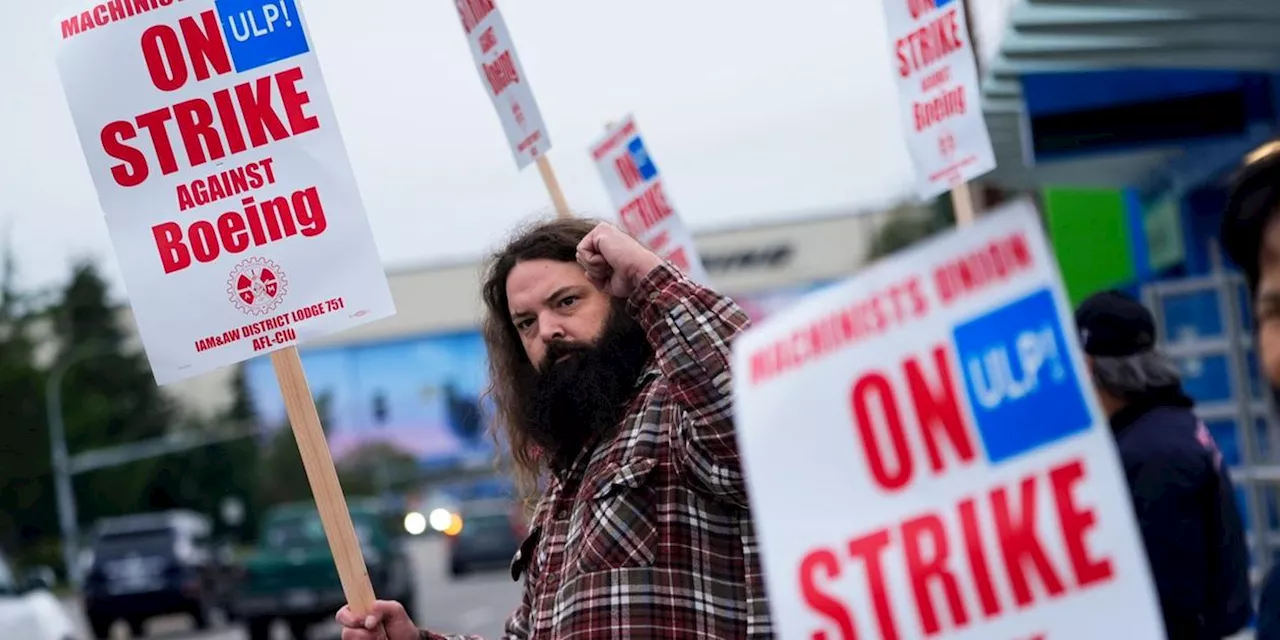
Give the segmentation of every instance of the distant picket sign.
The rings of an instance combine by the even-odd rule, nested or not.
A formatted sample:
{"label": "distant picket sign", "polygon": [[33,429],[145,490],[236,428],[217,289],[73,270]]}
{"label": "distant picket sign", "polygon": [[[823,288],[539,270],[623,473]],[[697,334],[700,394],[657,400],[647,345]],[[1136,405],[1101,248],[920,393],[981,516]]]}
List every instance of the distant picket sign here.
{"label": "distant picket sign", "polygon": [[981,104],[981,88],[973,44],[970,40],[965,6],[963,0],[883,0],[905,138],[915,168],[917,195],[927,200],[992,171],[997,165]]}
{"label": "distant picket sign", "polygon": [[883,261],[847,282],[813,295],[737,338],[733,351],[735,416],[779,637],[1004,639],[1107,638],[1154,640],[1165,638],[1154,591],[1112,435],[1092,393],[1062,286],[1033,207],[1020,201],[967,227]]}
{"label": "distant picket sign", "polygon": [[187,0],[183,2],[101,2],[57,19],[58,67],[73,120],[119,261],[143,342],[158,384],[169,383],[395,314],[394,305],[305,22],[295,0]]}
{"label": "distant picket sign", "polygon": [[533,93],[515,50],[511,36],[494,0],[454,0],[456,8],[487,94],[493,102],[519,169],[523,169],[551,149],[551,141]]}
{"label": "distant picket sign", "polygon": [[700,283],[709,284],[709,277],[698,253],[692,233],[684,223],[672,204],[661,176],[646,147],[633,117],[629,115],[621,122],[610,128],[603,137],[591,146],[590,153],[622,224],[626,231]]}

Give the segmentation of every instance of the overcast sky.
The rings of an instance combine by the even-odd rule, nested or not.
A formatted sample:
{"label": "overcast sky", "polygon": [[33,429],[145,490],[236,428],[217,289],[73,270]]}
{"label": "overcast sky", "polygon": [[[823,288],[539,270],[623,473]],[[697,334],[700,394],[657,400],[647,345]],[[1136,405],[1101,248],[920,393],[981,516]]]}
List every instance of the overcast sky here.
{"label": "overcast sky", "polygon": [[[696,229],[800,217],[841,209],[867,210],[907,196],[911,169],[901,137],[880,4],[863,0],[505,0],[500,5],[553,140],[550,158],[572,207],[590,215],[611,216],[608,200],[586,149],[608,121],[633,112],[680,214]],[[398,267],[478,256],[498,242],[513,223],[551,208],[535,167],[517,172],[494,109],[481,85],[451,0],[301,0],[383,262]],[[119,271],[55,68],[54,16],[85,1],[8,2],[0,31],[0,228],[11,232],[25,285],[47,285],[63,277],[73,256],[96,255],[115,281]],[[978,5],[1007,5],[1010,0],[974,0]]]}

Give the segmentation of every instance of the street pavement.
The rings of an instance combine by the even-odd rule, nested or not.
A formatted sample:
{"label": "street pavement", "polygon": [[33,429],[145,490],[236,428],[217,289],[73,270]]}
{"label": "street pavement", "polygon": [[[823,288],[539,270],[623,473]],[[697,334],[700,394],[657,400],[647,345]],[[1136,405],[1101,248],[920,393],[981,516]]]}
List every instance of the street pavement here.
{"label": "street pavement", "polygon": [[[442,539],[419,538],[407,543],[418,584],[418,601],[412,608],[412,615],[419,626],[449,634],[477,634],[489,640],[499,640],[506,617],[515,608],[520,596],[520,585],[512,581],[503,568],[454,579],[448,575],[448,559],[446,545]],[[202,633],[191,631],[189,620],[182,617],[153,620],[148,629],[149,637],[158,640],[248,640],[245,632],[236,625]],[[313,629],[311,640],[336,640],[341,636],[336,623]],[[68,609],[84,625],[78,602],[67,602]],[[115,638],[128,638],[128,630],[119,624],[115,631]],[[290,640],[286,629],[276,628],[276,640]],[[1253,634],[1246,631],[1230,640],[1252,640]]]}
{"label": "street pavement", "polygon": [[[517,605],[520,595],[520,585],[512,580],[503,568],[477,573],[456,579],[449,577],[447,550],[444,540],[433,538],[418,538],[407,544],[418,582],[418,601],[410,610],[418,626],[449,634],[478,634],[489,640],[500,639],[505,618]],[[237,624],[205,632],[192,631],[188,617],[176,617],[152,620],[147,629],[148,637],[158,640],[247,640],[247,635]],[[331,623],[313,630],[311,640],[337,640],[340,635],[337,624]],[[64,601],[69,610],[85,629],[85,639],[90,638],[79,601]],[[123,640],[128,637],[128,629],[118,624],[113,637]],[[275,640],[287,640],[290,636],[282,626],[275,630]]]}

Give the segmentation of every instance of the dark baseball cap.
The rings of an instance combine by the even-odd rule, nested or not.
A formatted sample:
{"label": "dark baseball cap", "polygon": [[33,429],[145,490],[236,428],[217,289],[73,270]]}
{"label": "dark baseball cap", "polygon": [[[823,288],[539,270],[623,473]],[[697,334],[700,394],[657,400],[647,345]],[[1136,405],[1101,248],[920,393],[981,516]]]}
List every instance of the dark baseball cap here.
{"label": "dark baseball cap", "polygon": [[1256,288],[1259,276],[1260,255],[1264,233],[1280,202],[1280,139],[1259,147],[1247,156],[1243,165],[1232,179],[1227,202],[1220,228],[1220,240],[1224,253],[1244,274],[1251,290]]}
{"label": "dark baseball cap", "polygon": [[1077,309],[1075,318],[1083,350],[1087,354],[1100,357],[1126,357],[1150,351],[1155,347],[1156,330],[1153,314],[1142,304],[1120,291],[1111,290],[1095,294],[1084,301]]}

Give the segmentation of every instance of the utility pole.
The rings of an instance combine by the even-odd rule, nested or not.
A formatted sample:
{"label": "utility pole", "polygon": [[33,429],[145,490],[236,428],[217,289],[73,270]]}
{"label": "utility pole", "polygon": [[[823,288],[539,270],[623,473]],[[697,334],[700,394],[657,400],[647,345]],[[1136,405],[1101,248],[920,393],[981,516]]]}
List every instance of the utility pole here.
{"label": "utility pole", "polygon": [[58,515],[62,538],[63,554],[67,579],[77,590],[82,585],[78,569],[78,541],[79,535],[76,506],[71,480],[70,464],[65,433],[61,389],[63,378],[72,365],[90,358],[106,354],[109,350],[101,346],[92,346],[71,351],[68,355],[55,364],[46,383],[46,416],[48,421],[51,452],[51,461],[58,504]]}
{"label": "utility pole", "polygon": [[69,368],[78,362],[108,353],[107,349],[93,347],[75,351],[54,366],[46,385],[46,408],[49,427],[52,462],[67,581],[78,590],[82,585],[82,577],[78,571],[79,533],[77,510],[72,481],[75,475],[99,469],[114,467],[250,436],[257,432],[253,425],[238,427],[228,432],[209,434],[177,433],[118,446],[87,451],[71,457],[68,451],[62,407],[62,382]]}

